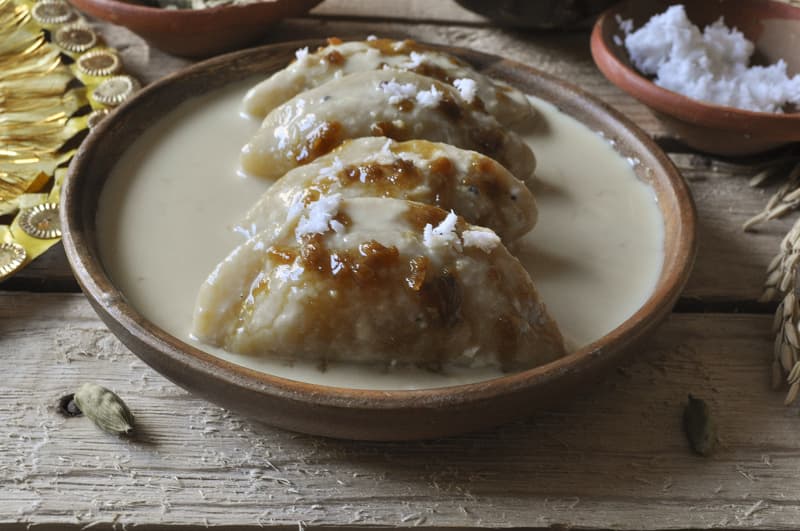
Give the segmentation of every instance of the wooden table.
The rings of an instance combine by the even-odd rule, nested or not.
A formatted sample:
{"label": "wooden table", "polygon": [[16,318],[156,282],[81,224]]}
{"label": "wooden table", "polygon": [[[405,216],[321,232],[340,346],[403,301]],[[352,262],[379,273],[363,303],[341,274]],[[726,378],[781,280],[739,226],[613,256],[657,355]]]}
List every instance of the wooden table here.
{"label": "wooden table", "polygon": [[[638,354],[637,361],[559,407],[493,431],[429,442],[384,444],[337,441],[290,433],[252,422],[192,396],[149,369],[116,340],[95,315],[73,279],[60,245],[0,287],[0,370],[4,375],[0,408],[0,529],[39,528],[219,526],[293,528],[337,526],[501,527],[623,529],[748,528],[800,528],[800,420],[797,407],[783,407],[783,395],[769,389],[772,306],[758,303],[764,271],[792,220],[772,221],[757,233],[743,234],[740,223],[761,209],[774,186],[755,190],[747,185],[755,160],[732,162],[697,154],[669,136],[647,109],[606,82],[589,57],[588,32],[521,32],[500,30],[449,2],[327,1],[306,18],[287,21],[270,36],[269,42],[310,37],[356,34],[403,35],[500,54],[570,80],[616,107],[650,133],[668,152],[693,189],[699,213],[700,248],[694,274],[674,313]],[[100,382],[118,391],[132,405],[143,433],[142,441],[130,442],[102,434],[86,419],[65,419],[53,412],[57,398],[86,381]],[[150,82],[188,63],[153,50],[128,31],[99,23],[98,30],[121,51],[128,71]],[[718,422],[723,445],[711,459],[691,454],[681,429],[681,414],[688,392],[708,399]]]}

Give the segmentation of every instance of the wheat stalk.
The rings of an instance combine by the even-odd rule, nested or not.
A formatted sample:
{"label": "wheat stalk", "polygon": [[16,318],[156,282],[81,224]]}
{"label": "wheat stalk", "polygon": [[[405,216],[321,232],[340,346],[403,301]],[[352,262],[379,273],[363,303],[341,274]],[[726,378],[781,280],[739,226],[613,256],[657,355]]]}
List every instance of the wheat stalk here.
{"label": "wheat stalk", "polygon": [[[764,209],[756,215],[745,221],[742,227],[744,231],[751,231],[757,224],[781,217],[800,207],[800,163],[797,163],[789,174],[786,181],[768,201]],[[778,173],[784,168],[783,164],[777,163],[762,170],[750,180],[750,186],[759,186]]]}
{"label": "wheat stalk", "polygon": [[800,219],[798,219],[782,241],[779,252],[772,261],[768,269],[764,292],[760,300],[764,302],[780,300],[773,322],[773,332],[775,336],[772,369],[772,387],[778,389],[785,379],[790,387],[785,400],[786,405],[792,404],[800,392],[800,267]]}

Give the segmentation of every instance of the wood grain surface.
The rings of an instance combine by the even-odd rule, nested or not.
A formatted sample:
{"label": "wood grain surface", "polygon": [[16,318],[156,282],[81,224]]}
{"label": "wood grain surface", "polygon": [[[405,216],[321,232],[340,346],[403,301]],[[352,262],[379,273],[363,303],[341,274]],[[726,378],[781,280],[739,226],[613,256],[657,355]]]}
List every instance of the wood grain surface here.
{"label": "wood grain surface", "polygon": [[[768,370],[772,347],[770,306],[756,304],[765,268],[793,219],[774,221],[755,234],[741,233],[740,223],[761,209],[776,183],[762,190],[746,185],[757,164],[778,155],[743,161],[722,160],[695,154],[670,137],[646,108],[609,84],[591,63],[586,32],[521,32],[496,29],[451,2],[328,0],[308,17],[284,22],[267,42],[333,35],[402,35],[499,54],[534,66],[576,83],[628,115],[664,146],[691,186],[699,210],[700,248],[695,272],[676,312],[642,348],[637,361],[562,406],[498,430],[435,441],[397,444],[350,443],[288,433],[248,421],[185,393],[137,360],[102,325],[77,289],[58,246],[0,288],[0,368],[5,374],[0,407],[0,529],[167,528],[210,526],[228,529],[417,526],[430,529],[477,527],[617,529],[795,529],[800,527],[800,420],[797,408],[784,408],[781,393],[768,389]],[[98,433],[85,418],[66,419],[53,412],[56,399],[85,381],[96,381],[117,390],[135,411],[142,434],[135,442]],[[109,24],[96,27],[122,54],[127,69],[148,83],[189,63],[148,48],[140,38]],[[692,455],[681,430],[681,410],[689,392],[708,400],[723,440],[719,452],[709,459]]]}
{"label": "wood grain surface", "polygon": [[[97,319],[81,294],[7,294],[0,294],[0,338],[7,378],[0,402],[0,476],[5,477],[0,498],[0,521],[85,524],[103,521],[121,524],[268,525],[416,525],[428,528],[469,525],[550,527],[554,525],[620,529],[683,528],[708,526],[789,527],[800,518],[800,479],[796,475],[800,442],[796,436],[798,418],[768,386],[767,368],[770,355],[769,316],[722,314],[675,314],[643,348],[640,360],[562,406],[498,430],[421,443],[353,443],[294,434],[255,424],[189,395],[160,377],[131,355]],[[113,388],[131,405],[141,437],[131,441],[100,433],[86,418],[62,418],[53,410],[58,398],[89,379]],[[691,454],[680,427],[681,411],[689,392],[706,399],[713,409],[723,445],[710,460]]]}

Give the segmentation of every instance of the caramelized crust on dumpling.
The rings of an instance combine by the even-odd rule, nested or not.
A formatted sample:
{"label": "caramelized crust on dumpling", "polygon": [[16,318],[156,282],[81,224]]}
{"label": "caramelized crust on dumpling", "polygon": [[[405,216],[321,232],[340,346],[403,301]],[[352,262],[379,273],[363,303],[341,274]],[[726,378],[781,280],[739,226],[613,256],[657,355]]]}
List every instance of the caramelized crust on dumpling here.
{"label": "caramelized crust on dumpling", "polygon": [[509,243],[529,231],[536,223],[537,211],[533,195],[524,183],[515,178],[497,162],[476,152],[464,150],[446,144],[417,140],[397,142],[379,136],[346,141],[333,151],[309,164],[290,171],[274,183],[248,213],[236,229],[250,237],[262,231],[274,233],[281,228],[293,203],[339,192],[344,197],[391,197],[411,200],[437,206],[448,211],[452,210],[470,223],[491,228]]}
{"label": "caramelized crust on dumpling", "polygon": [[279,234],[260,234],[238,247],[216,268],[200,290],[194,314],[193,335],[204,342],[246,355],[325,362],[342,360],[367,363],[414,363],[437,367],[447,363],[465,366],[499,366],[506,370],[525,369],[552,361],[566,354],[560,332],[541,302],[528,274],[491,230],[473,226],[439,208],[397,199],[375,198],[345,199],[332,194],[299,209]]}
{"label": "caramelized crust on dumpling", "polygon": [[407,72],[381,70],[352,74],[329,82],[299,95],[271,111],[256,134],[242,150],[241,161],[243,169],[250,174],[274,180],[291,169],[310,162],[334,149],[344,140],[370,136],[384,136],[400,141],[419,139],[448,143],[461,148],[477,151],[500,162],[515,176],[524,181],[531,179],[535,166],[535,158],[531,150],[517,134],[508,131],[476,105],[465,102],[454,88],[427,77]]}
{"label": "caramelized crust on dumpling", "polygon": [[502,82],[484,76],[462,61],[449,54],[433,50],[410,40],[398,41],[382,39],[342,43],[330,38],[329,45],[309,54],[308,49],[298,50],[296,60],[257,85],[247,93],[244,103],[246,112],[257,118],[263,118],[273,109],[301,92],[311,89],[342,75],[388,68],[408,71],[434,78],[442,82],[459,88],[460,93],[470,101],[474,98],[480,101],[488,113],[494,116],[503,125],[514,125],[534,117],[533,107],[523,93]]}

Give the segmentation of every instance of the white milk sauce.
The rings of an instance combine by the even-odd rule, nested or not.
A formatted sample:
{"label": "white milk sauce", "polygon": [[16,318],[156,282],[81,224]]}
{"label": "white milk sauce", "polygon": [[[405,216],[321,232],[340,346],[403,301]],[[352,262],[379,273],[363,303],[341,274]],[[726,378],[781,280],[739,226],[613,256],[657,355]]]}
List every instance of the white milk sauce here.
{"label": "white milk sauce", "polygon": [[[139,312],[172,335],[203,350],[243,366],[295,380],[343,387],[385,389],[408,389],[445,386],[484,380],[501,374],[491,369],[448,369],[444,375],[413,368],[382,369],[342,364],[329,366],[324,373],[311,363],[294,363],[236,355],[194,341],[188,337],[196,293],[208,274],[242,239],[231,228],[266,189],[269,183],[237,173],[239,151],[259,125],[240,114],[243,97],[252,80],[190,101],[174,110],[135,141],[117,164],[102,193],[97,219],[101,258],[111,278]],[[525,136],[537,156],[539,222],[512,250],[530,272],[542,298],[570,344],[578,347],[602,337],[634,313],[654,290],[663,259],[664,226],[652,189],[637,179],[630,165],[602,137],[542,100],[531,98],[543,122]]]}

